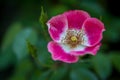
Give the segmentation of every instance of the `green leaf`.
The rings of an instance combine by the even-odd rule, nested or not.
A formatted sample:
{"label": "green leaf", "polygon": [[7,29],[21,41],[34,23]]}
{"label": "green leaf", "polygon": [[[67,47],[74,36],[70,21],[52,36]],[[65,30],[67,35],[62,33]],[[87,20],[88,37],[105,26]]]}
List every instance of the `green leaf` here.
{"label": "green leaf", "polygon": [[80,1],[80,9],[86,10],[86,11],[90,13],[90,15],[95,16],[93,17],[98,17],[98,18],[104,14],[104,10],[101,6],[101,5],[96,2],[86,1],[82,0],[84,1]]}
{"label": "green leaf", "polygon": [[49,12],[50,16],[54,16],[62,13],[68,10],[68,9],[69,8],[64,5],[58,5],[51,7]]}
{"label": "green leaf", "polygon": [[80,0],[68,0],[70,1],[64,0],[59,0],[63,3],[67,3],[65,4],[69,5],[78,4],[76,3]]}
{"label": "green leaf", "polygon": [[[108,18],[108,19],[105,17],[105,19],[107,19],[108,23],[105,23],[106,24],[106,32],[104,34],[105,37],[104,37],[106,41],[106,42],[115,42],[115,43],[119,42],[119,35],[120,35],[119,29],[120,30],[120,27],[119,27],[120,26],[120,19],[112,18],[112,17]],[[113,28],[113,25],[115,28]],[[109,23],[111,23],[110,25]],[[106,16],[106,15],[105,15]],[[110,36],[109,36],[110,35]]]}
{"label": "green leaf", "polygon": [[39,46],[38,53],[38,58],[37,56],[39,63],[40,61],[40,65],[41,64],[45,67],[51,67],[54,63],[51,57],[51,54],[48,52],[47,47],[48,42],[47,42],[43,39],[42,38],[38,41],[41,43],[38,43],[38,48]]}
{"label": "green leaf", "polygon": [[15,66],[14,74],[11,76],[10,80],[30,80],[30,77],[28,77],[29,74],[30,76],[33,70],[33,65],[29,59],[27,58],[23,59]]}
{"label": "green leaf", "polygon": [[11,48],[13,47],[10,46],[8,47],[6,47],[8,48],[4,51],[0,53],[0,70],[4,70],[5,68],[10,66],[12,63],[12,65],[15,64],[16,57]]}
{"label": "green leaf", "polygon": [[4,39],[3,37],[2,48],[3,51],[12,44],[13,41],[17,33],[19,33],[20,29],[21,31],[22,25],[18,22],[11,24],[11,26],[10,26],[5,34]]}
{"label": "green leaf", "polygon": [[93,68],[95,71],[99,76],[102,80],[106,80],[106,78],[110,75],[111,71],[111,64],[109,59],[106,55],[100,54],[96,54],[98,55],[92,58]]}
{"label": "green leaf", "polygon": [[39,21],[40,21],[42,29],[41,31],[46,39],[47,42],[49,40],[48,36],[49,38],[47,29],[46,25],[47,19],[48,21],[47,13],[45,13],[43,7],[41,7],[41,13]]}
{"label": "green leaf", "polygon": [[111,52],[111,54],[109,55],[114,67],[120,72],[120,52]]}
{"label": "green leaf", "polygon": [[78,69],[73,69],[70,74],[70,79],[73,80],[98,80],[96,76],[90,71],[88,69],[82,68],[76,68]]}
{"label": "green leaf", "polygon": [[67,72],[67,68],[64,66],[65,67],[60,67],[56,69],[53,73],[50,78],[50,80],[62,80],[65,76]]}
{"label": "green leaf", "polygon": [[43,27],[46,23],[46,22],[48,19],[47,15],[44,11],[43,7],[41,7],[41,12],[40,19],[39,19],[41,24],[42,24]]}
{"label": "green leaf", "polygon": [[32,57],[36,58],[37,56],[37,50],[35,46],[33,45],[28,41],[27,40],[27,45],[29,53],[33,56]]}
{"label": "green leaf", "polygon": [[70,66],[72,69],[77,68],[83,67],[86,68],[90,68],[92,66],[90,60],[88,59],[80,59],[79,62],[75,63],[76,64],[71,64]]}
{"label": "green leaf", "polygon": [[30,41],[30,43],[34,45],[34,43],[35,45],[38,39],[38,37],[36,31],[31,28],[27,28],[23,30],[18,34],[17,35],[14,41],[13,45],[13,49],[16,55],[19,60],[25,57],[25,55],[26,57],[28,52],[27,51],[27,47],[26,43],[27,45],[26,40]]}
{"label": "green leaf", "polygon": [[38,80],[49,80],[49,75],[50,77],[51,70],[46,70],[48,71],[43,72],[40,76]]}

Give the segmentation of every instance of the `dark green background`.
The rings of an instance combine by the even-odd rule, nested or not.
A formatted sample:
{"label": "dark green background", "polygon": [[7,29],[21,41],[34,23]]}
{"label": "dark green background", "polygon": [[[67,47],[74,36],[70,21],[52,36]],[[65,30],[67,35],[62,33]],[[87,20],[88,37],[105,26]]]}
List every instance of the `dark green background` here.
{"label": "dark green background", "polygon": [[[120,80],[120,48],[119,50],[120,42],[120,20],[119,1],[117,0],[0,0],[0,33],[0,80]],[[73,10],[76,9],[81,9],[87,11],[92,17],[96,17],[102,21],[105,25],[106,30],[103,34],[103,36],[102,45],[97,55],[95,56],[87,55],[83,57],[78,62],[73,64],[69,64],[57,61],[53,61],[50,54],[47,50],[47,43],[51,40],[49,36],[45,22],[53,16],[57,15],[64,12],[68,10]],[[45,14],[43,13],[40,20],[41,11],[41,7],[42,5],[45,12]]]}

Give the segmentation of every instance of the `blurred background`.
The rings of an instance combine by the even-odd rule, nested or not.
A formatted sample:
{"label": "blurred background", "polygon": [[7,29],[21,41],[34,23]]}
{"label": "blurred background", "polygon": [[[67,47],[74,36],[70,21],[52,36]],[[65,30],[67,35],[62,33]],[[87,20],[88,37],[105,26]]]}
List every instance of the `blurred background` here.
{"label": "blurred background", "polygon": [[[119,0],[0,0],[0,80],[120,80],[120,48],[119,50],[120,42],[120,9]],[[73,10],[76,9],[81,9],[87,11],[92,17],[96,17],[102,21],[105,25],[106,30],[103,35],[104,37],[102,41],[102,45],[101,48],[96,56],[93,56],[87,55],[80,60],[79,62],[72,64],[63,63],[58,61],[53,61],[50,54],[47,50],[47,43],[51,40],[47,31],[47,27],[44,23],[53,16],[54,16],[68,10]],[[41,7],[42,5],[45,12],[45,14],[41,11]],[[41,18],[40,19],[41,12],[42,14]]]}

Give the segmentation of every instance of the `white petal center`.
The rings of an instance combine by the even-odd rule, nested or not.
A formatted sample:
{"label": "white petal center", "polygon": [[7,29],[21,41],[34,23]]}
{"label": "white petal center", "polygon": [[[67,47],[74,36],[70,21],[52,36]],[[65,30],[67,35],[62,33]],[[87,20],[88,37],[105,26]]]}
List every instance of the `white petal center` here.
{"label": "white petal center", "polygon": [[65,50],[65,52],[69,53],[71,51],[83,51],[86,47],[87,42],[88,44],[88,37],[86,36],[84,31],[82,30],[75,30],[71,29],[73,30],[67,30],[63,37],[62,38],[60,42],[61,47]]}

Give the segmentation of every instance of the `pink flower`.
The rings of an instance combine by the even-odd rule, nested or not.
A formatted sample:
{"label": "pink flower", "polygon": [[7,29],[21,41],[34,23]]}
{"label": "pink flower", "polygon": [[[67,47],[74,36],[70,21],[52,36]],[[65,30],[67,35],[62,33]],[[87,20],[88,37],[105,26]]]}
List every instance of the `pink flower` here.
{"label": "pink flower", "polygon": [[101,21],[95,18],[90,17],[90,16],[87,12],[80,10],[72,10],[67,12],[66,12],[62,14],[55,16],[52,18],[47,22],[48,30],[50,35],[53,40],[54,41],[49,42],[48,45],[48,51],[51,53],[52,57],[53,60],[57,60],[62,61],[68,63],[74,63],[78,61],[79,57],[87,54],[96,55],[96,54],[99,49],[101,45],[100,40],[101,42],[102,36],[102,32],[105,30],[104,25]]}

